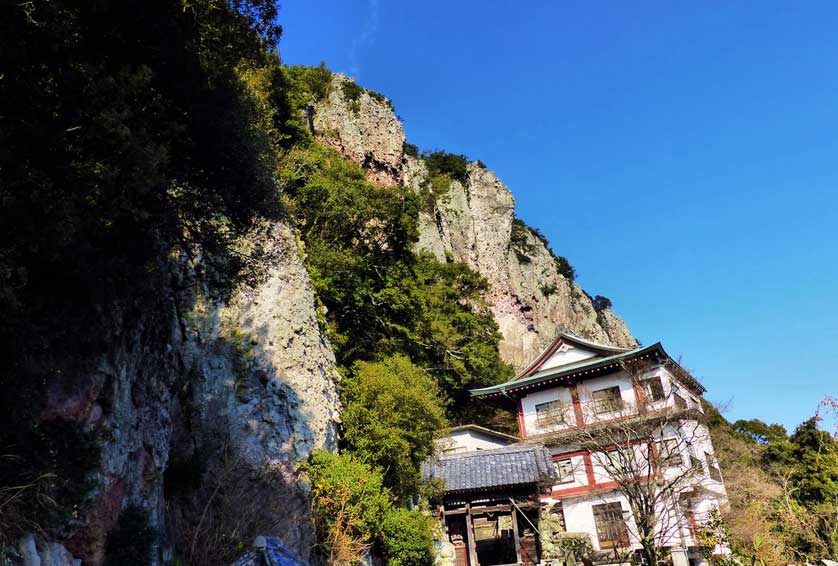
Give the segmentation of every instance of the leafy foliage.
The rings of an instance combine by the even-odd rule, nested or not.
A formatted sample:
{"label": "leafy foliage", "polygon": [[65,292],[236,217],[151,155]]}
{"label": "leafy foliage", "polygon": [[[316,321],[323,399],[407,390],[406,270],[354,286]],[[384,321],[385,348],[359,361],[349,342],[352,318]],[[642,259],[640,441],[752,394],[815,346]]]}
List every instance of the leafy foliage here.
{"label": "leafy foliage", "polygon": [[574,268],[565,257],[556,255],[553,251],[546,237],[539,229],[529,226],[520,219],[513,218],[510,241],[510,245],[520,263],[525,264],[531,263],[531,256],[536,250],[536,245],[530,241],[530,235],[541,242],[553,259],[558,273],[571,281],[575,280],[576,276],[576,272]]}
{"label": "leafy foliage", "polygon": [[75,422],[62,419],[20,426],[15,435],[6,433],[17,440],[18,444],[2,446],[0,454],[0,535],[0,544],[11,544],[26,531],[47,530],[70,523],[80,509],[85,509],[93,487],[92,476],[99,468],[99,444],[95,434],[84,430]]}
{"label": "leafy foliage", "polygon": [[381,526],[384,550],[388,560],[388,565],[395,566],[429,566],[434,563],[433,546],[430,524],[430,518],[418,512],[405,509],[395,509],[386,514]]}
{"label": "leafy foliage", "polygon": [[353,365],[351,377],[342,383],[342,398],[345,406],[342,415],[343,437],[349,448],[364,461],[384,470],[385,484],[403,498],[418,492],[421,481],[420,465],[433,452],[435,432],[445,425],[444,410],[439,396],[440,390],[435,380],[426,372],[412,363],[406,356],[396,355],[377,362],[357,362]]}
{"label": "leafy foliage", "polygon": [[419,149],[415,144],[411,144],[404,141],[403,146],[403,153],[408,156],[417,157],[419,156]]}
{"label": "leafy foliage", "polygon": [[468,180],[468,158],[464,155],[450,153],[440,150],[430,152],[426,151],[422,153],[422,157],[425,161],[431,175],[443,175],[460,182],[465,186]]}
{"label": "leafy foliage", "polygon": [[595,311],[599,313],[612,307],[612,301],[606,297],[601,295],[596,295],[592,300],[592,305]]}
{"label": "leafy foliage", "polygon": [[819,429],[817,417],[802,423],[790,437],[780,425],[769,425],[758,420],[738,421],[732,425],[710,407],[713,438],[725,476],[732,507],[727,518],[734,550],[746,559],[774,563],[816,561],[825,556],[834,556],[838,550],[838,442],[828,433]]}
{"label": "leafy foliage", "polygon": [[323,543],[322,552],[331,564],[356,562],[364,552],[374,547],[385,551],[391,563],[421,566],[428,566],[433,563],[430,551],[431,534],[429,521],[419,513],[394,507],[390,493],[383,485],[384,481],[381,470],[361,462],[353,455],[321,452],[313,455],[303,469],[311,482],[313,518],[318,539]]}
{"label": "leafy foliage", "polygon": [[442,264],[429,255],[416,255],[410,250],[417,237],[417,196],[406,189],[377,187],[368,183],[362,170],[333,151],[316,144],[292,150],[280,177],[290,197],[289,209],[296,219],[307,246],[306,262],[319,298],[327,309],[326,321],[340,365],[348,367],[358,360],[373,360],[402,352],[435,377],[455,412],[469,401],[468,388],[496,382],[506,377],[509,371],[499,358],[497,327],[481,296],[488,286],[485,280],[462,264],[453,262]]}
{"label": "leafy foliage", "polygon": [[758,419],[743,420],[741,419],[732,424],[733,429],[738,433],[748,438],[761,444],[767,444],[787,440],[788,436],[786,429],[781,424],[775,424],[768,425]]}

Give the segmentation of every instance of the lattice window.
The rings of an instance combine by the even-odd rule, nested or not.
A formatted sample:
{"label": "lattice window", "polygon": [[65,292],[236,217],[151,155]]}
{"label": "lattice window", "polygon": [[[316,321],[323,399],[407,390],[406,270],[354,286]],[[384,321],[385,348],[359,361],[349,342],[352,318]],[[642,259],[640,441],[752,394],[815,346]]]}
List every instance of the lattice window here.
{"label": "lattice window", "polygon": [[557,400],[535,405],[536,413],[536,421],[539,428],[551,427],[561,424],[568,424],[568,414],[569,404],[561,400]]}
{"label": "lattice window", "polygon": [[592,392],[594,411],[596,414],[612,412],[622,410],[624,406],[619,386],[614,386],[598,390]]}
{"label": "lattice window", "polygon": [[617,502],[613,503],[603,504],[593,506],[593,512],[599,544],[601,549],[607,549],[628,546],[629,542],[628,533],[624,517],[621,503]]}
{"label": "lattice window", "polygon": [[665,396],[662,382],[660,377],[657,376],[642,380],[641,383],[645,398],[648,402],[655,402],[663,400]]}

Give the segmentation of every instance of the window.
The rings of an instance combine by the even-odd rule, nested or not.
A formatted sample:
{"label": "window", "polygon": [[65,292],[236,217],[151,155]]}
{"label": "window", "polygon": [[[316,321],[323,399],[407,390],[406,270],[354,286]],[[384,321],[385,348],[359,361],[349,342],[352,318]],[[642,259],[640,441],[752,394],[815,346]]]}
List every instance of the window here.
{"label": "window", "polygon": [[722,478],[720,470],[714,456],[708,452],[705,452],[705,458],[707,463],[708,469],[708,473],[711,479],[718,482],[722,483]]}
{"label": "window", "polygon": [[686,399],[677,393],[673,395],[674,399],[674,403],[677,408],[682,410],[688,408],[688,404]]}
{"label": "window", "polygon": [[594,404],[594,412],[598,414],[616,411],[623,409],[623,402],[619,386],[613,386],[592,392],[592,397]]}
{"label": "window", "polygon": [[648,379],[641,380],[641,384],[644,392],[645,399],[650,402],[655,402],[663,400],[665,397],[661,378],[656,376]]}
{"label": "window", "polygon": [[628,533],[623,514],[622,505],[618,502],[613,503],[603,504],[593,506],[593,512],[599,544],[601,550],[628,546]]}
{"label": "window", "polygon": [[677,439],[666,439],[659,444],[660,454],[659,460],[662,467],[667,468],[678,467],[683,465],[683,459],[680,452]]}
{"label": "window", "polygon": [[537,426],[540,428],[555,426],[559,424],[567,424],[567,403],[560,400],[557,400],[535,405]]}
{"label": "window", "polygon": [[554,464],[558,478],[557,483],[571,483],[575,481],[574,474],[574,469],[572,459],[568,458],[555,461]]}

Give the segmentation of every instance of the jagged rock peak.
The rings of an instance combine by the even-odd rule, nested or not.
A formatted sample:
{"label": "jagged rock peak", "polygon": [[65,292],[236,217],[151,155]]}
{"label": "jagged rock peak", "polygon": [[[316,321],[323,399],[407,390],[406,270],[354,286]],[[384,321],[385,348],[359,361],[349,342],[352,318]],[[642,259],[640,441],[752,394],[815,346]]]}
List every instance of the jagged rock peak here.
{"label": "jagged rock peak", "polygon": [[637,344],[623,321],[610,310],[596,311],[589,296],[574,282],[572,277],[538,235],[521,223],[515,223],[513,196],[509,189],[480,162],[468,163],[465,182],[452,179],[444,191],[435,190],[425,160],[404,154],[405,132],[388,99],[376,93],[369,93],[344,76],[335,74],[329,96],[317,105],[313,122],[318,139],[368,170],[370,181],[386,186],[401,184],[421,193],[428,204],[420,213],[418,249],[428,251],[443,261],[448,257],[464,262],[485,277],[492,286],[487,298],[503,337],[500,347],[502,358],[517,368],[526,364],[562,330],[571,330],[586,338],[618,346],[631,347]]}
{"label": "jagged rock peak", "polygon": [[313,121],[314,131],[321,143],[331,146],[369,171],[370,180],[378,184],[392,186],[400,183],[405,135],[401,121],[397,118],[389,101],[380,94],[361,88],[352,79],[339,74],[334,76],[327,99],[317,105]]}

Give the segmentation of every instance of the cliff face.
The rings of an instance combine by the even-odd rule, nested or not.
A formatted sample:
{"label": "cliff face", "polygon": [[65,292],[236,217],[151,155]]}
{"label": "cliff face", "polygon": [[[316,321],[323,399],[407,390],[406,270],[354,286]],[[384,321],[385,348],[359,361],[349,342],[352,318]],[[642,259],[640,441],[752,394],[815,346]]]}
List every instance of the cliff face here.
{"label": "cliff face", "polygon": [[[137,503],[150,512],[150,524],[165,536],[168,531],[193,536],[196,531],[177,528],[211,520],[224,524],[224,492],[246,520],[251,512],[255,518],[236,527],[276,535],[292,550],[306,557],[311,543],[306,486],[296,477],[295,463],[319,448],[336,450],[339,406],[334,356],[317,323],[313,294],[293,230],[280,222],[252,234],[251,243],[259,242],[265,253],[254,282],[242,285],[224,302],[208,299],[214,291],[201,274],[201,261],[184,258],[173,259],[171,316],[149,314],[140,321],[114,317],[117,322],[106,337],[109,352],[71,389],[57,385],[50,392],[46,418],[58,417],[77,422],[97,435],[100,461],[91,503],[73,527],[64,547],[28,535],[19,547],[26,564],[72,564],[72,555],[84,557],[85,564],[100,564],[104,556],[106,536],[126,506]],[[154,565],[170,560],[173,541],[163,540]],[[204,480],[200,487],[192,491],[178,484]],[[172,477],[172,471],[187,470],[185,477]],[[195,539],[204,543],[200,531]]]}
{"label": "cliff face", "polygon": [[[541,240],[528,229],[522,228],[513,243],[514,198],[508,188],[490,171],[472,162],[468,167],[467,183],[453,181],[445,194],[431,195],[432,206],[420,213],[420,233],[418,249],[430,252],[443,262],[447,255],[472,267],[489,281],[491,290],[487,297],[503,337],[500,347],[503,358],[517,368],[527,363],[563,329],[571,330],[587,338],[619,346],[634,346],[636,342],[621,319],[609,310],[596,311],[590,299],[576,283],[560,273],[554,257]],[[347,101],[342,86],[348,79],[339,75],[334,79],[329,97],[316,106],[313,124],[317,138],[369,170],[369,180],[384,185],[403,184],[417,191],[428,191],[430,174],[423,160],[403,154],[405,135],[401,124],[387,101],[364,91],[355,101]]]}

